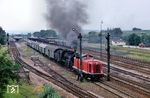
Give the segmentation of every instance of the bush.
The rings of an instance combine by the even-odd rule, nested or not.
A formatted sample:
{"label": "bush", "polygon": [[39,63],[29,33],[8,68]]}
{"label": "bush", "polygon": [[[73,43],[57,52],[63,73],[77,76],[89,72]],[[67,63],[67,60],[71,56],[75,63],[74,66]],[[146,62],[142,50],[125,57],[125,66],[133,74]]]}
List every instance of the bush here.
{"label": "bush", "polygon": [[44,84],[44,91],[38,96],[41,98],[60,98],[60,97],[54,89],[55,88],[53,88],[49,85],[48,84]]}
{"label": "bush", "polygon": [[5,93],[4,90],[6,89],[6,85],[8,85],[10,80],[18,80],[17,74],[13,73],[17,70],[18,70],[18,65],[13,64],[7,57],[7,51],[4,51],[2,47],[0,50],[0,98],[3,98],[3,94]]}

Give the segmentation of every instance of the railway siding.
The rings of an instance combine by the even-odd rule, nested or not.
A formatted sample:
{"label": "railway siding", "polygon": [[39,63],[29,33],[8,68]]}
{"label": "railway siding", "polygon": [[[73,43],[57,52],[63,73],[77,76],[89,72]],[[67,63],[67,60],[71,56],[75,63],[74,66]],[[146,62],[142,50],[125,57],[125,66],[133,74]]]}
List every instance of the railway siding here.
{"label": "railway siding", "polygon": [[113,87],[109,87],[111,86],[105,83],[95,83],[96,85],[101,87],[112,93],[121,98],[135,98],[130,95],[124,92],[119,90],[119,89]]}
{"label": "railway siding", "polygon": [[[118,93],[121,93],[118,96],[120,96],[120,97],[122,96],[122,97],[125,97],[126,98],[127,96],[129,97],[130,96],[132,98],[132,95],[129,94],[129,95],[126,93],[126,94],[121,94],[122,92],[118,91],[117,89],[116,91],[113,92],[118,92]],[[143,94],[143,92],[140,91],[141,89],[138,90],[136,88],[137,92],[139,92],[140,94]],[[133,86],[126,84],[130,88],[133,89]],[[147,96],[149,96],[149,92],[145,94],[147,94]],[[120,82],[120,85],[121,83],[124,85],[126,85],[121,82]],[[109,87],[108,89],[110,89],[110,85],[108,85]],[[113,81],[118,81],[113,79]],[[144,97],[144,98],[148,98],[148,97]],[[113,90],[114,88],[112,88]],[[95,95],[94,93],[93,95]],[[46,70],[46,67],[45,70]],[[61,80],[61,79],[59,78]],[[117,95],[117,93],[116,94]],[[39,64],[40,65],[40,64]],[[47,70],[48,71],[48,70]],[[112,77],[111,78],[112,78]],[[115,77],[116,78],[116,77]],[[87,91],[88,92],[88,91]],[[90,93],[91,94],[91,93]],[[97,96],[96,96],[97,97]],[[134,96],[133,96],[134,97]],[[143,98],[143,97],[142,97]]]}
{"label": "railway siding", "polygon": [[70,81],[67,81],[61,77],[58,76],[60,75],[55,75],[54,77],[54,74],[52,75],[51,76],[40,71],[32,66],[31,66],[25,62],[24,61],[21,57],[20,59],[20,55],[18,50],[16,46],[15,47],[15,43],[12,43],[11,48],[10,48],[12,52],[16,62],[21,64],[22,65],[27,69],[31,71],[41,77],[49,81],[50,81],[55,84],[61,87],[71,93],[79,97],[80,98],[98,98],[98,96],[96,96],[93,94],[85,90],[84,90],[77,86],[72,83],[67,83]]}

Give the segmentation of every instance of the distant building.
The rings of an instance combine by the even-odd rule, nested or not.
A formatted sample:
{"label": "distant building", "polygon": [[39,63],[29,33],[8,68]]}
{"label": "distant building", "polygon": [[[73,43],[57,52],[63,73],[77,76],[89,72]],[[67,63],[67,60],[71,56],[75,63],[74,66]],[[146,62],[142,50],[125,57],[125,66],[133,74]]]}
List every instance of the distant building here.
{"label": "distant building", "polygon": [[112,39],[111,44],[117,46],[123,46],[127,44],[122,40],[121,39],[119,40],[113,40]]}
{"label": "distant building", "polygon": [[23,41],[23,37],[17,36],[14,37],[15,41]]}
{"label": "distant building", "polygon": [[140,47],[145,47],[145,44],[144,43],[140,43],[139,46]]}
{"label": "distant building", "polygon": [[150,43],[144,44],[146,43],[141,43],[140,42],[139,47],[143,47],[141,48],[146,47],[150,47]]}

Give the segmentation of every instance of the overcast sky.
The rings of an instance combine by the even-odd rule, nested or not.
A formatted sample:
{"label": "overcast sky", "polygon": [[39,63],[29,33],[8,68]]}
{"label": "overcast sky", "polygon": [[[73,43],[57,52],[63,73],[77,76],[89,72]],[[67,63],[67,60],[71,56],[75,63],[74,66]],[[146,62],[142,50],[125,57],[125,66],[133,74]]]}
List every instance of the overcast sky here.
{"label": "overcast sky", "polygon": [[[87,10],[89,17],[89,23],[82,28],[86,29],[94,29],[98,30],[100,27],[100,21],[103,20],[103,29],[116,27],[120,27],[124,30],[128,30],[133,28],[134,27],[138,27],[144,29],[150,29],[150,0],[83,0],[85,4],[89,5],[88,6]],[[45,29],[49,28],[45,19],[46,9],[46,4],[45,0],[0,0],[0,26],[2,26],[6,31],[10,31],[27,32],[37,31],[41,29]]]}

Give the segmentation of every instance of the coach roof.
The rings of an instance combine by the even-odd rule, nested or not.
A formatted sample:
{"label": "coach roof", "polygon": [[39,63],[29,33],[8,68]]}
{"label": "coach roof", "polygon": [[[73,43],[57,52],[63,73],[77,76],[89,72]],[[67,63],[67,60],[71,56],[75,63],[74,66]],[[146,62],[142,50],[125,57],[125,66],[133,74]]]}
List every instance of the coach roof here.
{"label": "coach roof", "polygon": [[46,48],[48,46],[45,44],[41,43],[40,42],[39,47]]}

